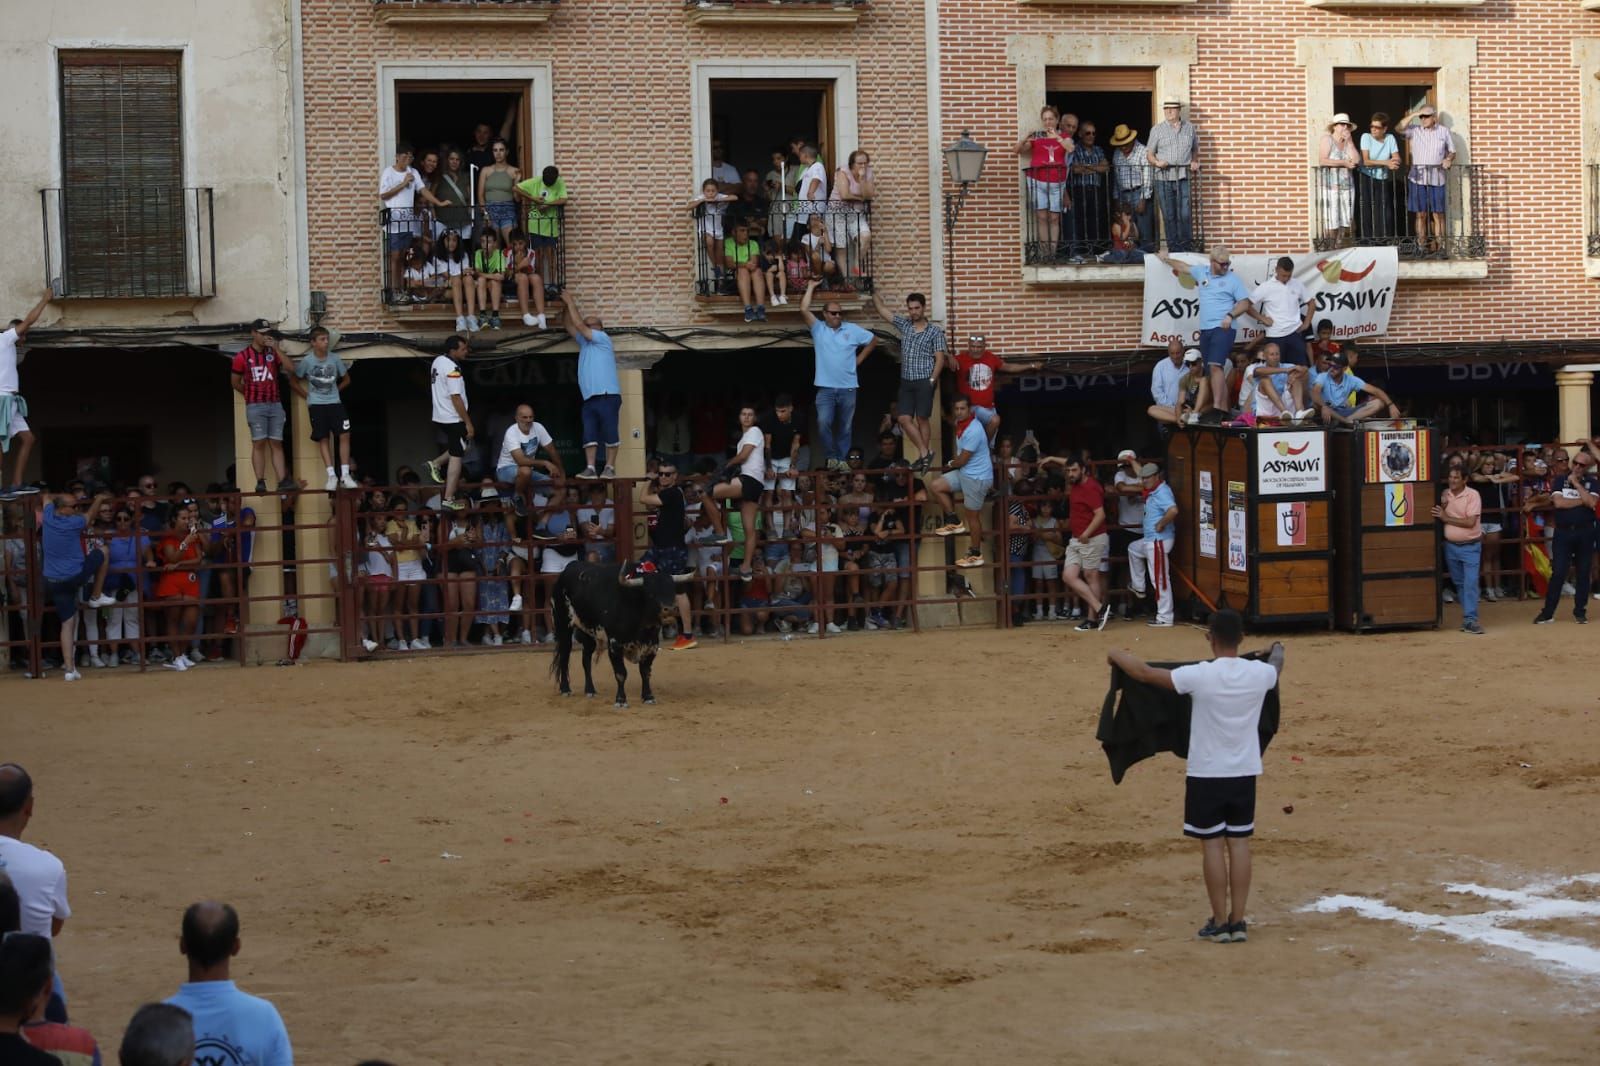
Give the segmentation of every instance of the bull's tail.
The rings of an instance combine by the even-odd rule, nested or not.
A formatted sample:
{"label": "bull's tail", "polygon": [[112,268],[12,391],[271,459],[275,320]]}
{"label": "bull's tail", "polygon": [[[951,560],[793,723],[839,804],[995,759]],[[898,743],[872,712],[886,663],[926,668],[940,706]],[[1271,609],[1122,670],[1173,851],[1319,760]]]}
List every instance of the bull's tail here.
{"label": "bull's tail", "polygon": [[555,638],[555,646],[549,672],[557,681],[561,691],[565,692],[570,690],[569,663],[573,639],[573,629],[569,597],[564,580],[558,579],[552,586],[550,607]]}

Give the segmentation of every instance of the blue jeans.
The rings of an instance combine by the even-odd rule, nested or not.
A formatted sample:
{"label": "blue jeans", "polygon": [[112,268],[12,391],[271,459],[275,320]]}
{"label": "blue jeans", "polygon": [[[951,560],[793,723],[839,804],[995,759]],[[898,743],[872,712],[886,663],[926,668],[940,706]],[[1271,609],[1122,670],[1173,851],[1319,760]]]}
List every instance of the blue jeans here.
{"label": "blue jeans", "polygon": [[843,461],[849,453],[853,432],[853,421],[856,404],[857,390],[853,388],[820,387],[817,391],[815,401],[819,435],[826,459]]}
{"label": "blue jeans", "polygon": [[[1026,580],[1030,563],[1029,559],[1024,556],[1012,554],[1009,557],[1010,568],[1009,575],[1010,594],[1014,597],[1020,597],[1026,594]],[[1019,603],[1015,609],[1025,613],[1031,611],[1033,605]]]}
{"label": "blue jeans", "polygon": [[1456,589],[1458,598],[1463,610],[1463,624],[1475,623],[1478,618],[1479,576],[1482,547],[1482,542],[1459,543],[1446,541],[1444,545],[1445,559],[1449,576]]}
{"label": "blue jeans", "polygon": [[1154,183],[1160,212],[1165,230],[1169,253],[1192,251],[1192,222],[1189,180],[1185,178],[1170,181],[1157,179]]}

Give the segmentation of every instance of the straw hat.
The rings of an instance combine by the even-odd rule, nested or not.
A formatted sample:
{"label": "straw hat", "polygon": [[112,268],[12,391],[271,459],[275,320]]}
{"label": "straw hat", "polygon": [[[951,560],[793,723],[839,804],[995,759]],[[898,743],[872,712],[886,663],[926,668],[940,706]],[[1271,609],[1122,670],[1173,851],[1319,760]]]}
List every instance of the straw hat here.
{"label": "straw hat", "polygon": [[1109,143],[1114,148],[1122,147],[1136,140],[1137,132],[1123,124],[1117,124]]}
{"label": "straw hat", "polygon": [[1329,123],[1327,128],[1330,133],[1335,127],[1342,124],[1354,128],[1354,125],[1349,117],[1348,113],[1341,112],[1334,115]]}

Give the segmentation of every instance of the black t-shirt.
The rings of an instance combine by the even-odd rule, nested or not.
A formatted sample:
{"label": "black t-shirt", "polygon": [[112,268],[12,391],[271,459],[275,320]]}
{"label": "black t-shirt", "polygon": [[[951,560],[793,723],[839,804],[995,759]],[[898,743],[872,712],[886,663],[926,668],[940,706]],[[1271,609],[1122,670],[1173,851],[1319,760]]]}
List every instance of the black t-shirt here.
{"label": "black t-shirt", "polygon": [[[495,164],[491,143],[481,149],[475,146],[468,148],[463,154],[464,168],[470,175],[474,172],[469,168],[476,167],[479,171]],[[513,152],[508,152],[507,161],[513,165],[514,156]]]}
{"label": "black t-shirt", "polygon": [[659,548],[684,548],[687,522],[685,498],[681,487],[675,486],[659,490],[658,496],[662,504],[654,514],[650,527],[651,544]]}
{"label": "black t-shirt", "polygon": [[883,514],[882,526],[884,539],[875,539],[872,545],[872,551],[879,554],[894,554],[897,541],[893,539],[901,532],[902,524],[898,513],[892,510],[888,510]]}
{"label": "black t-shirt", "polygon": [[869,470],[879,470],[886,469],[892,464],[898,461],[898,457],[894,456],[885,456],[880,453],[875,455],[865,463],[865,468]]}
{"label": "black t-shirt", "polygon": [[[1554,509],[1553,514],[1553,522],[1556,527],[1568,529],[1592,529],[1596,522],[1596,513],[1593,508],[1581,505],[1577,507]],[[1580,480],[1589,494],[1600,494],[1600,477],[1589,474],[1580,476]],[[1558,495],[1571,487],[1567,479],[1563,478],[1551,488],[1552,495]]]}
{"label": "black t-shirt", "polygon": [[785,459],[790,456],[793,443],[797,433],[797,425],[792,421],[782,422],[774,415],[769,414],[761,423],[762,433],[770,435],[772,441],[767,460]]}
{"label": "black t-shirt", "polygon": [[0,1066],[60,1066],[60,1061],[55,1056],[34,1047],[21,1036],[13,1033],[0,1033]]}

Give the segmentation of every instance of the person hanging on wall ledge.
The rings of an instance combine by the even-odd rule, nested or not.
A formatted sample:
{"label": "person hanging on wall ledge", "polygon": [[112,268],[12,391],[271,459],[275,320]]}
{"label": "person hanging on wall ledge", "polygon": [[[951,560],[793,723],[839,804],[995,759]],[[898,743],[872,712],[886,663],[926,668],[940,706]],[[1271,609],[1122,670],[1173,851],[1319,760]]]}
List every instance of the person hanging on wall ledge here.
{"label": "person hanging on wall ledge", "polygon": [[586,464],[577,477],[581,479],[614,478],[616,473],[614,465],[620,446],[619,419],[622,401],[614,347],[599,315],[584,315],[574,295],[569,292],[565,294],[565,326],[579,347],[578,375],[582,404],[581,414],[583,445]]}
{"label": "person hanging on wall ledge", "polygon": [[[25,473],[34,438],[26,419],[27,405],[19,390],[18,367],[22,359],[17,348],[53,297],[53,290],[47,288],[39,301],[23,318],[11,320],[7,329],[0,333],[0,454],[0,494],[0,498],[11,500],[23,494],[37,493],[39,489],[26,484]],[[4,458],[10,455],[14,441],[17,445],[14,463],[15,478],[8,482],[4,476]]]}

